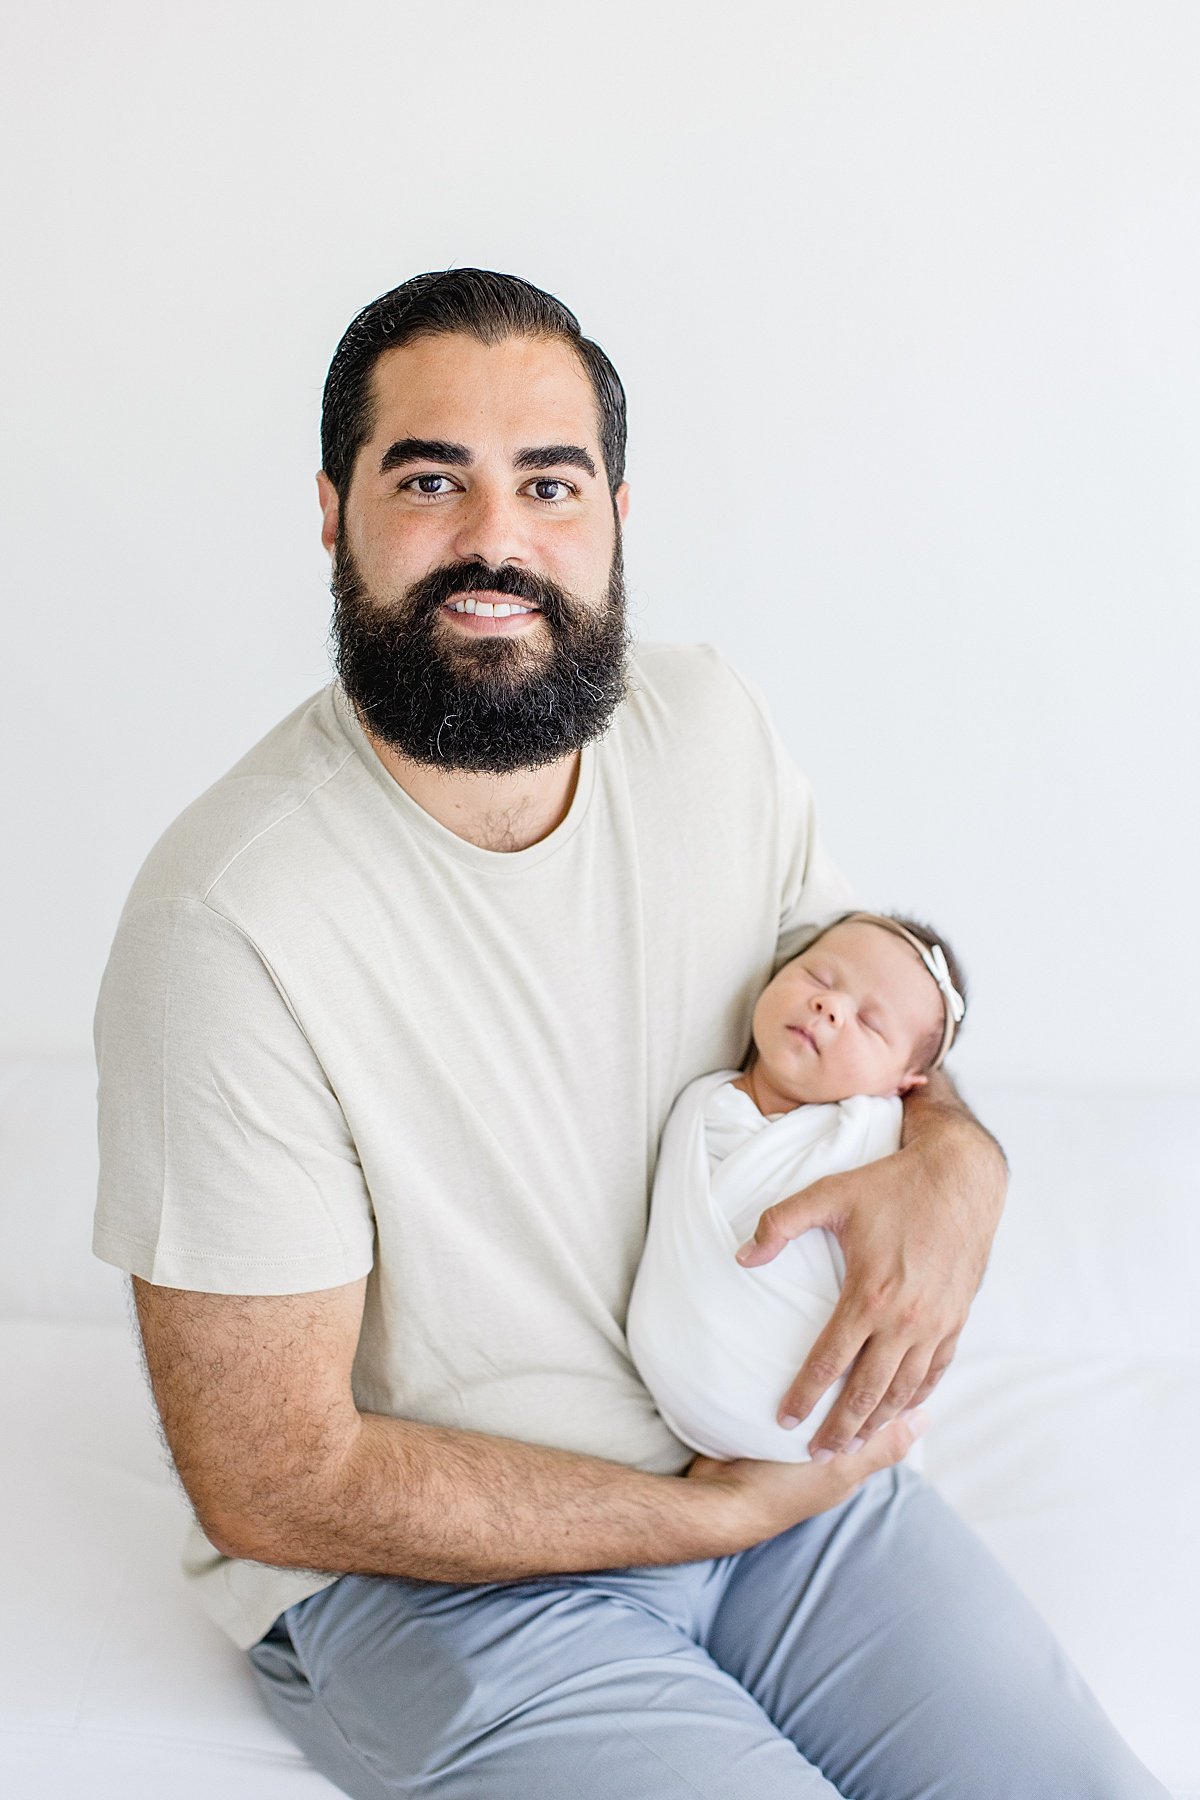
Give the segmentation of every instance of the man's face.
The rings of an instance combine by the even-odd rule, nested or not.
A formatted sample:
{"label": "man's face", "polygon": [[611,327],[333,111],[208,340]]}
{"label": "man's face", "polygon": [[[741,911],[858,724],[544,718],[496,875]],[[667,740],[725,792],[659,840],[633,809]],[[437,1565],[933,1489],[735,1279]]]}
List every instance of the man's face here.
{"label": "man's face", "polygon": [[[557,340],[512,339],[487,347],[465,333],[423,338],[381,356],[373,372],[375,429],[361,448],[342,504],[323,475],[324,541],[333,554],[334,638],[339,675],[372,735],[421,763],[497,773],[542,765],[566,755],[603,730],[623,695],[626,634],[620,531],[603,466],[594,393],[585,371],[567,344]],[[623,517],[628,495],[622,484],[615,500]]]}
{"label": "man's face", "polygon": [[760,996],[753,1018],[753,1035],[763,1071],[777,1092],[797,1102],[837,1101],[861,1094],[893,1095],[906,1089],[920,1070],[920,1048],[940,1028],[943,1014],[940,991],[915,951],[896,934],[863,921],[848,921],[827,931],[776,975]]}

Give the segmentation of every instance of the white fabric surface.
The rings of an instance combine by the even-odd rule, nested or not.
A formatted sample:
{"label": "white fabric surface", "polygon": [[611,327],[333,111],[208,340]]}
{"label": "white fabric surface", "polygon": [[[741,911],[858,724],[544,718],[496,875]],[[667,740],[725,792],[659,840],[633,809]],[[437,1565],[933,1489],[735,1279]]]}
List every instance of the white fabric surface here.
{"label": "white fabric surface", "polygon": [[720,1070],[701,1077],[679,1095],[664,1132],[654,1182],[647,1240],[631,1297],[626,1327],[631,1354],[664,1419],[685,1443],[709,1456],[795,1462],[808,1460],[808,1445],[841,1388],[837,1383],[797,1430],[786,1431],[775,1422],[778,1405],[836,1304],[846,1269],[839,1244],[827,1230],[807,1231],[770,1263],[748,1271],[735,1262],[735,1250],[753,1232],[764,1209],[821,1178],[877,1160],[899,1148],[903,1104],[897,1099],[858,1097],[834,1104],[806,1105],[767,1120],[748,1097],[730,1085],[737,1070]]}
{"label": "white fabric surface", "polygon": [[[992,1087],[969,1095],[1010,1151],[1014,1185],[991,1265],[952,1370],[932,1402],[925,1470],[1011,1571],[1054,1628],[1123,1734],[1179,1800],[1200,1800],[1200,1729],[1196,1724],[1200,1591],[1194,1512],[1199,1483],[1200,1318],[1194,1296],[1200,1257],[1200,1158],[1194,1126],[1199,1096]],[[162,1800],[312,1800],[336,1794],[263,1715],[245,1662],[188,1595],[177,1561],[188,1510],[164,1467],[127,1322],[122,1278],[88,1256],[95,1173],[93,1070],[85,1059],[0,1067],[0,1198],[6,1255],[0,1261],[1,1442],[0,1531],[10,1552],[0,1619],[0,1791],[27,1800]]]}

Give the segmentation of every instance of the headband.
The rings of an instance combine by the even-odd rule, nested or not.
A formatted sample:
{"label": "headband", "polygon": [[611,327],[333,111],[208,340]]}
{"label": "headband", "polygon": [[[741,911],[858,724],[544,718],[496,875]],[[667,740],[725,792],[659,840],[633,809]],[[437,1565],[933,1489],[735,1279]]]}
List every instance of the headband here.
{"label": "headband", "polygon": [[836,923],[869,922],[903,938],[918,954],[924,967],[936,983],[942,996],[944,1012],[944,1026],[941,1047],[929,1067],[930,1073],[940,1067],[952,1044],[957,1027],[965,1016],[965,999],[953,985],[944,951],[940,944],[927,945],[905,927],[889,917],[866,912],[855,912],[842,916]]}

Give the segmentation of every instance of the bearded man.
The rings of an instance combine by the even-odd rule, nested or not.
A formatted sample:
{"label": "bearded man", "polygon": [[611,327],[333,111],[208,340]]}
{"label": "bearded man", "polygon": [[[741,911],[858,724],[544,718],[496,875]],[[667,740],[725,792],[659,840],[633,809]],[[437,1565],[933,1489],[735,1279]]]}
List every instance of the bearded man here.
{"label": "bearded man", "polygon": [[764,1215],[754,1260],[813,1225],[836,1223],[849,1263],[844,1299],[779,1410],[798,1420],[847,1368],[852,1374],[802,1466],[694,1460],[665,1428],[629,1359],[623,1331],[659,1134],[674,1096],[695,1076],[741,1057],[754,998],[775,966],[852,898],[819,842],[810,794],[755,695],[709,648],[628,646],[623,587],[625,399],[613,367],[560,302],[512,276],[463,269],[419,276],[364,309],[338,347],[325,390],[319,496],[333,571],[337,681],[299,707],[177,820],[146,861],[120,922],[97,1010],[102,1158],[95,1249],[132,1274],[145,1355],[167,1441],[197,1517],[185,1558],[199,1598],[249,1657],[269,1708],[337,1787],[354,1796],[828,1796],[1157,1795],[1027,1606],[976,1540],[902,1461],[918,1404],[948,1365],[1002,1205],[1003,1157],[940,1076],[907,1103],[905,1145],[893,1158],[814,1188]]}

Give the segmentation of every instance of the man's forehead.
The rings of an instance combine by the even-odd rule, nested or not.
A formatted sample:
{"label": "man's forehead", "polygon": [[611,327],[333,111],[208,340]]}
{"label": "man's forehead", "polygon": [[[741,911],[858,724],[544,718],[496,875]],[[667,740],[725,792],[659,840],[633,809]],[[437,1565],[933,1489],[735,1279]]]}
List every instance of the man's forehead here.
{"label": "man's forehead", "polygon": [[569,344],[562,339],[510,338],[486,345],[468,333],[426,335],[382,354],[373,368],[374,440],[385,435],[456,439],[467,443],[480,434],[533,442],[556,438],[599,446],[597,404],[588,374]]}

